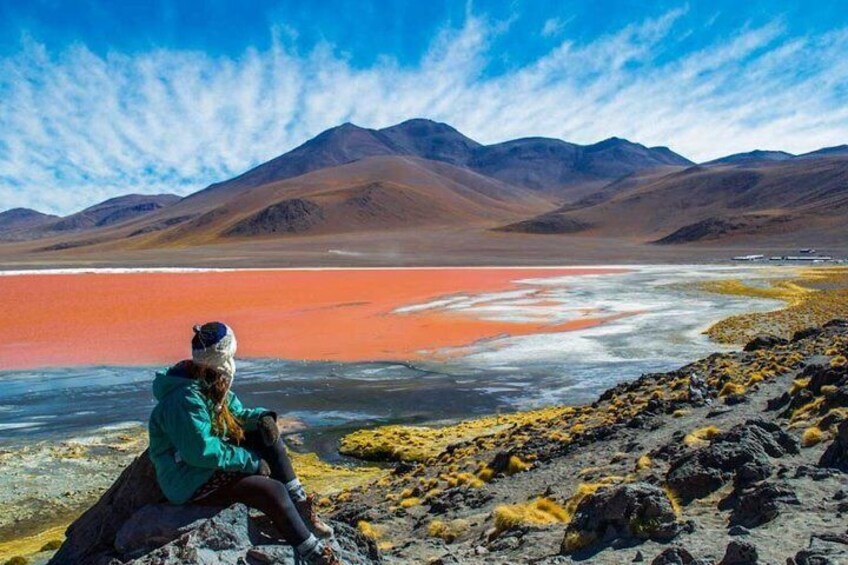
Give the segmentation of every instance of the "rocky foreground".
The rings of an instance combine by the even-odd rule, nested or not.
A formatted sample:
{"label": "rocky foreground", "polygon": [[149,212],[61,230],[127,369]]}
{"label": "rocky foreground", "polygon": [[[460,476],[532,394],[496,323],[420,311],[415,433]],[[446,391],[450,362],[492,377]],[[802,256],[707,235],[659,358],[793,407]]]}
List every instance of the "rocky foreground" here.
{"label": "rocky foreground", "polygon": [[[799,565],[848,564],[848,320],[836,320],[798,332],[790,339],[760,335],[740,352],[714,355],[668,373],[650,374],[607,391],[591,406],[554,408],[460,423],[439,428],[391,427],[354,433],[343,441],[342,450],[355,456],[396,462],[393,474],[364,486],[323,501],[337,531],[337,543],[346,563],[590,563],[719,564],[789,563]],[[144,453],[124,473],[100,501],[69,528],[67,539],[50,563],[60,564],[294,563],[291,549],[274,539],[266,521],[240,506],[219,510],[176,508],[163,503]]]}

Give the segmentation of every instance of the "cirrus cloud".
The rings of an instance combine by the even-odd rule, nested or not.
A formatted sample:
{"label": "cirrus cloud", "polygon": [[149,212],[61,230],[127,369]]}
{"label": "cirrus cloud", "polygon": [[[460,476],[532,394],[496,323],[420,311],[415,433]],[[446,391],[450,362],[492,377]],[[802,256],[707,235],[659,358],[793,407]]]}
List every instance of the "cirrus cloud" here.
{"label": "cirrus cloud", "polygon": [[789,35],[778,20],[762,27],[740,29],[734,37],[721,37],[701,47],[671,57],[669,47],[688,35],[677,10],[581,44],[567,38],[528,65],[493,76],[486,73],[492,40],[500,28],[482,19],[469,17],[461,29],[447,29],[434,38],[426,55],[414,67],[405,67],[388,57],[367,68],[355,68],[329,44],[302,55],[276,40],[268,50],[247,49],[238,57],[214,57],[201,52],[155,50],[132,55],[114,52],[99,56],[82,44],[54,54],[33,39],[24,40],[19,52],[0,61],[0,208],[27,206],[64,214],[117,194],[167,192],[186,194],[229,177],[288,150],[329,127],[348,121],[369,127],[384,127],[415,116],[447,122],[484,144],[538,134],[586,144],[614,135],[651,145],[666,145],[696,161],[763,147],[799,152],[848,142],[848,58],[848,29],[806,38]]}

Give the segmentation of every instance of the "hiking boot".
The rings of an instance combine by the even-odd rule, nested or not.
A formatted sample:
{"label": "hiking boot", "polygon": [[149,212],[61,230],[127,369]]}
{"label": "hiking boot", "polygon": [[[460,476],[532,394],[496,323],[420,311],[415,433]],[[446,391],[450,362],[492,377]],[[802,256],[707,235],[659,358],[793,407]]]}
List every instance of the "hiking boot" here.
{"label": "hiking boot", "polygon": [[301,517],[307,526],[312,530],[314,534],[320,537],[326,538],[333,535],[333,529],[320,519],[314,508],[314,495],[308,495],[306,499],[295,502],[296,507]]}
{"label": "hiking boot", "polygon": [[344,565],[340,559],[336,555],[332,548],[328,546],[324,546],[321,551],[309,556],[305,560],[308,565]]}

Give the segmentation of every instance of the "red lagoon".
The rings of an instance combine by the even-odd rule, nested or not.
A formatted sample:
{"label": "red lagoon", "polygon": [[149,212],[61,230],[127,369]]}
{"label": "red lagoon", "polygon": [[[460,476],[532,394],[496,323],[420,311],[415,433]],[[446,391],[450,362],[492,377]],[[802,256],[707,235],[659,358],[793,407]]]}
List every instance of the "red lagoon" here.
{"label": "red lagoon", "polygon": [[516,289],[518,280],[551,276],[623,273],[625,269],[444,268],[426,269],[245,270],[194,272],[141,272],[45,274],[20,274],[0,277],[0,369],[22,369],[51,366],[165,364],[187,356],[192,324],[220,319],[234,327],[239,339],[239,356],[307,360],[364,361],[421,359],[437,350],[463,346],[494,337],[581,329],[604,322],[604,318],[584,318],[559,325],[485,320],[461,313],[432,309],[406,313],[394,312],[399,308],[458,294],[479,294]]}

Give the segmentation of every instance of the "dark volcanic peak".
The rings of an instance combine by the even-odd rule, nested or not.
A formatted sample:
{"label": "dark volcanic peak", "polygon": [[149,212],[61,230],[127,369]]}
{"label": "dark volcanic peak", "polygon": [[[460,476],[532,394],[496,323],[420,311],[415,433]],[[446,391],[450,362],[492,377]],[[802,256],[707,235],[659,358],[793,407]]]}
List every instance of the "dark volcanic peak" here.
{"label": "dark volcanic peak", "polygon": [[783,151],[761,150],[755,150],[749,152],[739,153],[730,155],[704,163],[704,165],[729,164],[753,164],[759,162],[779,162],[794,158],[795,155]]}
{"label": "dark volcanic peak", "polygon": [[0,213],[0,231],[29,228],[49,222],[58,218],[58,216],[42,213],[32,209],[26,208],[13,208]]}
{"label": "dark volcanic peak", "polygon": [[425,119],[411,119],[396,125],[379,130],[379,133],[386,137],[394,147],[410,154],[429,159],[447,162],[456,165],[466,164],[473,149],[480,147],[479,143],[465,136],[454,128],[446,124]]}
{"label": "dark volcanic peak", "polygon": [[828,147],[804,154],[798,156],[800,158],[814,158],[819,157],[842,156],[848,156],[848,145],[840,145],[838,146]]}
{"label": "dark volcanic peak", "polygon": [[360,127],[349,123],[327,130],[296,148],[229,181],[212,185],[206,190],[213,191],[250,188],[295,177],[324,168],[338,166],[371,157],[388,155],[417,157],[458,165],[500,180],[536,190],[553,192],[576,183],[588,181],[610,181],[620,176],[651,167],[689,165],[693,163],[664,147],[650,148],[618,138],[612,138],[593,145],[581,146],[560,140],[535,137],[484,146],[462,134],[450,125],[426,119],[411,119],[396,125],[377,130]]}
{"label": "dark volcanic peak", "polygon": [[537,137],[513,140],[478,148],[467,165],[479,173],[513,184],[536,190],[546,191],[569,184],[583,176],[576,170],[580,147],[562,140]]}
{"label": "dark volcanic peak", "polygon": [[212,185],[197,195],[208,191],[218,191],[223,189],[252,187],[299,176],[319,169],[341,165],[369,157],[403,154],[387,137],[374,130],[362,128],[349,122],[327,130],[292,150],[256,167],[233,179]]}
{"label": "dark volcanic peak", "polygon": [[109,226],[133,219],[160,209],[175,203],[182,199],[178,196],[170,194],[149,195],[137,194],[130,194],[109,199],[66,217],[48,227],[52,231],[67,231]]}
{"label": "dark volcanic peak", "polygon": [[615,179],[639,170],[664,166],[690,166],[692,162],[664,147],[655,149],[617,137],[613,137],[606,140],[582,148],[582,153],[578,168],[583,173],[597,177]]}

